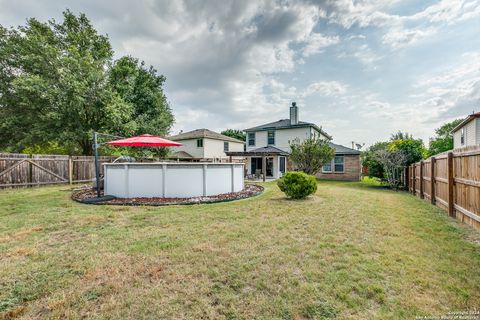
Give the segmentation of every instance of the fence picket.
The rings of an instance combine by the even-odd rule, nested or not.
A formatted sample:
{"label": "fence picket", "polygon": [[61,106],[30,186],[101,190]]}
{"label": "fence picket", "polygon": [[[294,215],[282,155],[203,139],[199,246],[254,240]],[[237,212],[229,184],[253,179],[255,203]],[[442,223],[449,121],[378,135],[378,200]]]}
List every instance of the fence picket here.
{"label": "fence picket", "polygon": [[[476,147],[470,147],[464,150],[460,149],[434,156],[424,161],[413,164],[408,168],[409,180],[410,184],[409,189],[412,194],[418,196],[447,211],[448,215],[470,225],[480,231],[480,146]],[[430,188],[425,187],[430,183]],[[424,191],[430,191],[429,195]]]}

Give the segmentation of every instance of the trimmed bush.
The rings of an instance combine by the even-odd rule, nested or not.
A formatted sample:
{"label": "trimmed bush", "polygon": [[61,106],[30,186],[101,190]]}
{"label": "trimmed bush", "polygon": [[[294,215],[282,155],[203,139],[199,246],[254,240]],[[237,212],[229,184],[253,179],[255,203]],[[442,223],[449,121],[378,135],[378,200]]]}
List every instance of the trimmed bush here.
{"label": "trimmed bush", "polygon": [[317,182],[315,177],[302,172],[291,171],[293,172],[287,172],[284,177],[283,177],[276,182],[281,191],[285,193],[289,197],[293,199],[303,199],[312,194],[316,192],[317,188]]}

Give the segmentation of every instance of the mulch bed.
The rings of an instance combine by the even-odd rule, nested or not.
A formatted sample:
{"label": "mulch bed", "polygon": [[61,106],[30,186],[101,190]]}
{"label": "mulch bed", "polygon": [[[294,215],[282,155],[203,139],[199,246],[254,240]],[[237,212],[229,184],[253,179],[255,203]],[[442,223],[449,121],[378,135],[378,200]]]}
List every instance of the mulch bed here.
{"label": "mulch bed", "polygon": [[159,197],[149,198],[116,198],[110,199],[108,198],[103,201],[96,201],[92,202],[96,196],[96,191],[91,188],[75,191],[72,195],[72,199],[78,202],[91,204],[110,205],[147,205],[151,206],[174,205],[183,205],[207,203],[213,203],[230,201],[252,197],[261,194],[265,188],[261,186],[253,184],[246,184],[244,190],[237,192],[228,193],[211,196],[206,196],[187,198],[163,198]]}

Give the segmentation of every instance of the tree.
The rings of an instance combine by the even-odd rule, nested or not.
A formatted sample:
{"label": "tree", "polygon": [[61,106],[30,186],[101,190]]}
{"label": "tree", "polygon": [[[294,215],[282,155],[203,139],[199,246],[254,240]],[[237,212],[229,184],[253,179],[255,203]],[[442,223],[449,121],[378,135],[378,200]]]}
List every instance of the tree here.
{"label": "tree", "polygon": [[134,122],[134,134],[140,134],[147,133],[162,136],[166,135],[170,129],[174,119],[169,105],[165,96],[162,88],[166,79],[163,75],[158,75],[156,70],[151,65],[148,69],[143,61],[139,63],[138,59],[126,55],[115,62],[109,73],[109,81],[112,87],[124,101],[132,106],[132,122]]}
{"label": "tree", "polygon": [[412,135],[407,132],[402,132],[400,129],[399,131],[391,135],[390,141],[399,140],[409,139],[413,139],[413,135]]}
{"label": "tree", "polygon": [[243,141],[246,141],[246,136],[244,132],[240,130],[234,129],[227,129],[223,131],[222,130],[221,134]]}
{"label": "tree", "polygon": [[328,141],[320,138],[314,138],[312,137],[301,142],[297,139],[290,143],[291,152],[290,157],[297,169],[311,175],[315,174],[320,171],[320,170],[324,164],[332,160],[335,155],[335,150],[329,146]]}
{"label": "tree", "polygon": [[368,175],[371,177],[375,177],[381,179],[385,179],[384,169],[383,165],[379,162],[376,156],[376,152],[382,150],[388,150],[389,142],[377,142],[371,146],[361,154],[362,160],[362,165],[368,168]]}
{"label": "tree", "polygon": [[[63,14],[64,20],[60,24],[53,20],[43,24],[35,19],[29,19],[26,25],[15,29],[0,28],[0,137],[0,148],[18,152],[30,146],[42,147],[50,145],[57,145],[71,153],[92,155],[92,131],[109,132],[126,136],[141,131],[147,130],[155,133],[156,125],[160,125],[161,133],[169,129],[173,120],[171,113],[165,102],[161,88],[164,78],[160,82],[147,76],[145,82],[154,81],[154,85],[146,86],[148,90],[157,91],[129,96],[123,91],[113,85],[111,71],[113,51],[107,37],[98,34],[84,13],[76,16],[68,10]],[[162,100],[151,108],[147,107],[156,99]],[[132,78],[138,79],[141,72],[137,69]],[[158,112],[159,104],[164,107]]]}
{"label": "tree", "polygon": [[[173,123],[174,119],[162,87],[166,79],[163,75],[158,75],[156,70],[151,66],[147,68],[144,62],[140,62],[135,57],[125,56],[116,61],[110,70],[109,75],[109,82],[115,92],[127,103],[132,106],[132,115],[129,126],[132,130],[132,134],[137,135],[147,133],[160,136],[167,135]],[[168,148],[137,148],[133,153],[142,156],[157,156],[164,157],[168,152]]]}
{"label": "tree", "polygon": [[385,178],[387,182],[391,188],[398,189],[402,183],[401,178],[402,174],[407,163],[407,154],[402,150],[378,150],[374,153],[376,160],[384,167]]}
{"label": "tree", "polygon": [[453,149],[453,136],[451,132],[455,127],[463,121],[462,119],[457,119],[450,122],[444,124],[440,127],[434,130],[436,135],[434,138],[430,138],[429,145],[429,150],[428,148],[429,157],[443,152],[448,151]]}
{"label": "tree", "polygon": [[390,142],[388,147],[389,151],[403,151],[405,155],[406,159],[406,166],[419,161],[427,157],[428,154],[421,139],[416,139],[410,138],[408,139],[402,139],[394,140]]}

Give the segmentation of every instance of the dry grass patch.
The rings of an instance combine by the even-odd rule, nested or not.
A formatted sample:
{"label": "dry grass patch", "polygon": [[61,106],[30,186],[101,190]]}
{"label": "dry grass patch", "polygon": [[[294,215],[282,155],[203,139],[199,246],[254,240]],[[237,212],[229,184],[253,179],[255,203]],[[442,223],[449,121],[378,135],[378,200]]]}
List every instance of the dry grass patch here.
{"label": "dry grass patch", "polygon": [[[19,190],[0,194],[0,207],[8,208],[0,214],[0,237],[9,237],[12,241],[0,242],[0,313],[3,317],[68,319],[91,318],[129,319],[134,318],[187,319],[410,319],[420,315],[444,315],[450,310],[470,310],[476,307],[480,298],[480,250],[474,240],[479,238],[474,231],[449,218],[441,211],[405,193],[388,191],[370,183],[319,182],[318,193],[304,201],[287,201],[273,183],[266,183],[267,191],[257,198],[228,203],[208,205],[158,207],[109,207],[83,205],[71,202],[68,195],[57,187]],[[25,232],[43,225],[37,232]]]}

